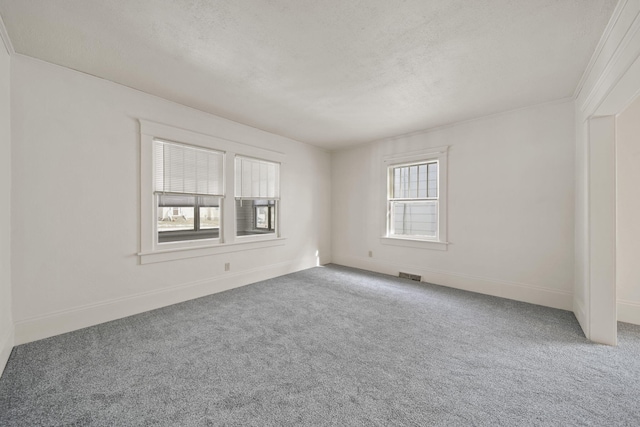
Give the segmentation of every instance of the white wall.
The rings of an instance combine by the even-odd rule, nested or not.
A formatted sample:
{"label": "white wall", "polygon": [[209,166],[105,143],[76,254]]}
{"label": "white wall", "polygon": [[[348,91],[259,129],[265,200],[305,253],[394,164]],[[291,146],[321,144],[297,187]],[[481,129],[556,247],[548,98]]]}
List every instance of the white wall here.
{"label": "white wall", "polygon": [[[588,339],[615,346],[616,340],[616,269],[615,248],[616,244],[615,181],[615,124],[610,126],[614,117],[628,107],[640,90],[640,0],[619,2],[576,91],[576,216],[575,224],[576,244],[575,259],[574,312]],[[614,161],[598,162],[597,152],[603,153]],[[603,133],[600,125],[604,118],[609,123],[607,132]]]}
{"label": "white wall", "polygon": [[617,117],[616,128],[616,167],[617,177],[616,200],[617,204],[616,215],[617,226],[616,235],[616,275],[618,315],[618,320],[631,323],[640,324],[640,193],[638,189],[640,181],[640,97],[630,107]]}
{"label": "white wall", "polygon": [[[424,133],[386,140],[332,153],[332,261],[337,263],[396,275],[400,270],[421,274],[423,281],[565,309],[572,308],[574,236],[574,103],[565,101],[511,112],[458,124]],[[443,145],[450,146],[448,164],[449,168],[448,239],[451,243],[447,251],[398,247],[381,244],[381,210],[385,208],[381,190],[382,156]],[[371,249],[373,258],[367,257]]]}
{"label": "white wall", "polygon": [[[96,78],[15,54],[12,66],[13,204],[13,306],[17,343],[33,340],[313,266],[329,262],[330,186],[330,155],[320,149],[232,122]],[[280,214],[286,240],[285,246],[144,265],[139,265],[140,213],[140,140],[138,118],[144,119],[282,152],[287,156],[282,171],[282,208]],[[231,262],[231,272],[224,272],[225,262]]]}
{"label": "white wall", "polygon": [[[11,283],[11,215],[11,144],[10,121],[10,57],[1,39],[0,40],[0,376],[4,368],[13,346],[13,333]],[[3,23],[0,19],[0,31]]]}

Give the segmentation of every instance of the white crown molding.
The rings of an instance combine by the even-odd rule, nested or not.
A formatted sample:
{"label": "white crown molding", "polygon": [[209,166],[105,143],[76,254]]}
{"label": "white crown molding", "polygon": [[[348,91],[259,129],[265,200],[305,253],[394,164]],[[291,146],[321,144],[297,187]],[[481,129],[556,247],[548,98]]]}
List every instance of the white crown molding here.
{"label": "white crown molding", "polygon": [[610,37],[612,32],[616,25],[628,1],[629,0],[620,0],[616,6],[608,23],[596,47],[592,56],[579,81],[574,92],[573,98],[577,99],[584,87],[584,85],[593,68],[602,54],[603,49]]}
{"label": "white crown molding", "polygon": [[10,39],[2,18],[1,14],[0,16],[0,37],[4,43],[4,45],[9,55],[11,55],[15,54],[15,50],[12,43]]}
{"label": "white crown molding", "polygon": [[631,3],[624,1],[620,3],[623,9],[613,22],[614,24],[609,31],[612,34],[617,32],[617,39],[607,38],[607,42],[615,45],[609,46],[604,46],[603,51],[609,52],[608,57],[599,56],[593,64],[589,74],[585,74],[585,80],[576,100],[579,110],[583,112],[585,117],[593,115],[608,95],[637,59],[640,52],[640,12],[640,4],[636,2]]}

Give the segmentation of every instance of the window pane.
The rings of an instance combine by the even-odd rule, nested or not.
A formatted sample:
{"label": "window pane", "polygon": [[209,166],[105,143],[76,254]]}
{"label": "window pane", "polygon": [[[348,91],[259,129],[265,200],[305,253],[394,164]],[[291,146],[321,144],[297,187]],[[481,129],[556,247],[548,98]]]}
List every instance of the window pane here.
{"label": "window pane", "polygon": [[199,207],[200,217],[200,229],[218,229],[220,224],[220,207]]}
{"label": "window pane", "polygon": [[418,166],[418,191],[417,198],[427,198],[427,170],[428,164],[422,164]]}
{"label": "window pane", "polygon": [[437,163],[424,163],[415,165],[394,167],[391,174],[392,181],[391,186],[393,198],[418,198],[437,197]]}
{"label": "window pane", "polygon": [[430,237],[436,238],[437,234],[438,213],[437,205],[438,201],[425,201],[423,202],[391,202],[392,226],[392,234],[399,235]]}
{"label": "window pane", "polygon": [[428,165],[428,197],[437,197],[437,190],[438,168],[438,163],[432,163]]}
{"label": "window pane", "polygon": [[253,235],[275,233],[275,223],[276,207],[275,200],[246,200],[236,199],[236,222],[237,236]]}
{"label": "window pane", "polygon": [[175,206],[171,207],[161,206],[158,209],[158,232],[168,231],[189,230],[194,230],[194,207],[185,207]]}
{"label": "window pane", "polygon": [[266,229],[270,228],[269,219],[269,206],[256,206],[255,209],[256,219],[255,217],[256,228],[261,229]]}
{"label": "window pane", "polygon": [[418,188],[418,166],[412,166],[408,168],[409,174],[409,191],[407,197],[412,198],[417,198]]}

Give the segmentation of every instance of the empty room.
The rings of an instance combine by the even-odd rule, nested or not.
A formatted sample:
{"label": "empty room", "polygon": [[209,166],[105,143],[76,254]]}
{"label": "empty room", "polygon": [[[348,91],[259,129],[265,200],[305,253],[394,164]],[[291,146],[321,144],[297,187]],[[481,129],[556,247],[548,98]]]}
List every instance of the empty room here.
{"label": "empty room", "polygon": [[640,0],[431,0],[305,1],[283,0],[0,0],[0,426],[285,426],[316,425],[399,426],[640,425],[640,225],[640,7]]}

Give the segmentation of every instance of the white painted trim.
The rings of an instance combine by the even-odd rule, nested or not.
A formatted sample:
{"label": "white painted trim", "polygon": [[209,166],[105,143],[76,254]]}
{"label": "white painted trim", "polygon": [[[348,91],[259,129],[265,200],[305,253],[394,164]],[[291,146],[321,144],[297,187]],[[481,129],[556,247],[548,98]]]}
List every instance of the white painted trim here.
{"label": "white painted trim", "polygon": [[[380,240],[382,244],[426,249],[447,250],[449,243],[447,237],[448,227],[448,154],[449,146],[439,146],[404,152],[387,154],[382,158],[381,171],[380,195],[381,199],[379,203],[381,210],[380,221]],[[433,240],[422,239],[413,237],[401,237],[397,235],[390,235],[389,230],[390,213],[389,204],[389,196],[392,190],[391,188],[390,167],[411,162],[438,160],[438,225],[437,238]]]}
{"label": "white painted trim", "polygon": [[13,324],[12,326],[8,329],[3,337],[0,337],[0,376],[1,376],[5,368],[12,351],[15,341]]}
{"label": "white painted trim", "polygon": [[249,157],[262,158],[279,163],[284,161],[286,155],[279,151],[259,147],[230,139],[186,129],[176,126],[159,123],[143,119],[139,119],[141,134],[171,141],[194,145],[198,145],[208,149],[219,151],[231,151]]}
{"label": "white painted trim", "polygon": [[15,50],[12,43],[10,39],[1,15],[0,16],[0,39],[2,39],[4,45],[6,49],[6,50],[10,56],[15,54]]}
{"label": "white painted trim", "polygon": [[246,285],[301,270],[317,266],[319,261],[314,257],[288,261],[233,273],[226,273],[219,276],[172,286],[157,290],[135,294],[123,297],[58,311],[17,321],[15,325],[15,341],[17,345],[69,332],[87,327],[137,314]]}
{"label": "white painted trim", "polygon": [[589,337],[588,317],[584,307],[581,302],[574,298],[573,303],[573,312],[585,335],[585,337]]}
{"label": "white painted trim", "polygon": [[630,323],[640,325],[640,302],[624,300],[617,300],[617,320],[621,322]]}
{"label": "white painted trim", "polygon": [[584,71],[574,92],[574,98],[577,99],[580,95],[587,79],[590,75],[595,65],[598,61],[603,51],[603,49],[608,41],[628,1],[629,0],[620,0],[617,4],[603,33],[585,70]]}
{"label": "white painted trim", "polygon": [[593,341],[609,345],[617,345],[616,310],[616,207],[615,194],[616,184],[615,143],[616,135],[615,116],[590,118],[588,127],[589,173],[589,221],[588,225],[589,235],[589,281],[590,321],[588,338]]}
{"label": "white painted trim", "polygon": [[426,249],[446,251],[448,247],[449,242],[435,241],[416,239],[396,237],[380,237],[380,244],[404,247],[409,247],[419,249]]}
{"label": "white painted trim", "polygon": [[332,254],[332,263],[397,276],[400,271],[405,271],[421,275],[424,282],[489,295],[565,310],[571,311],[573,302],[572,292],[553,289],[522,283],[512,282],[472,275],[443,271],[422,267],[398,264],[394,264],[362,257],[347,256]]}
{"label": "white painted trim", "polygon": [[[139,251],[140,263],[161,262],[238,251],[237,247],[226,248],[234,244],[245,244],[244,249],[250,249],[285,244],[285,239],[281,239],[283,232],[279,218],[275,234],[252,239],[237,238],[236,233],[234,188],[235,184],[235,159],[236,155],[262,159],[280,164],[282,175],[286,166],[284,153],[182,128],[146,120],[139,118],[140,134],[140,245]],[[223,194],[220,198],[222,211],[221,215],[220,238],[207,241],[183,241],[161,244],[157,242],[156,199],[153,191],[154,175],[154,141],[156,139],[178,142],[223,152],[224,164]],[[280,199],[278,207],[280,208],[282,199]]]}
{"label": "white painted trim", "polygon": [[233,243],[198,247],[183,247],[179,248],[138,253],[141,264],[146,264],[198,257],[228,253],[239,252],[285,245],[285,238],[273,238],[260,241],[237,241]]}
{"label": "white painted trim", "polygon": [[[578,104],[585,117],[589,117],[595,114],[599,107],[619,81],[627,72],[640,53],[640,40],[638,36],[640,29],[640,4],[636,2],[625,2],[623,10],[610,31],[618,31],[622,34],[618,43],[610,49],[611,53],[607,58],[602,58],[601,70],[598,75],[588,75],[585,80],[583,89],[578,98]],[[596,67],[597,61],[589,72],[593,73],[598,71]]]}

